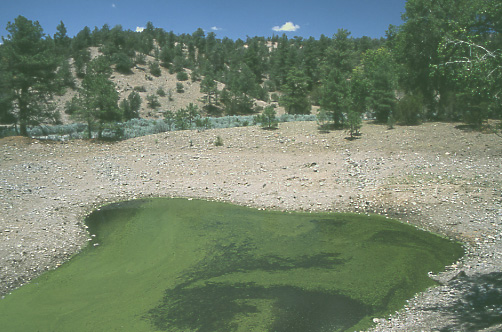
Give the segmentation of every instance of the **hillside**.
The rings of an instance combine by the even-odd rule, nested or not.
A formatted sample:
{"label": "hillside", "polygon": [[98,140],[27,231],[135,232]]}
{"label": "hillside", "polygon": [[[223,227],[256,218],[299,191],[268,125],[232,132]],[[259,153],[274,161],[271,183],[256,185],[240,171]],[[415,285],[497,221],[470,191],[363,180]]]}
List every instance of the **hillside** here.
{"label": "hillside", "polygon": [[[159,77],[151,75],[148,64],[156,61],[155,57],[148,55],[144,55],[146,64],[136,64],[131,69],[131,73],[127,74],[123,74],[115,70],[110,77],[110,79],[116,87],[120,100],[126,99],[132,91],[138,92],[141,98],[142,102],[139,114],[140,118],[147,119],[163,119],[165,110],[176,111],[186,107],[192,103],[197,105],[203,116],[204,114],[203,108],[206,104],[205,99],[205,95],[201,91],[201,80],[191,81],[192,70],[184,68],[188,75],[188,80],[184,81],[178,81],[176,73],[170,73],[167,68],[160,66],[161,74]],[[64,95],[54,95],[54,102],[59,113],[63,124],[72,123],[76,121],[65,112],[65,105],[77,94],[77,90],[80,85],[82,80],[76,77],[76,73],[73,58],[69,61],[77,86],[75,89],[67,88]],[[267,102],[252,98],[254,108],[261,109],[269,105],[274,105],[277,115],[281,115],[286,113],[285,109],[276,102],[271,101]],[[157,95],[160,106],[154,109],[148,107],[147,100],[148,95]],[[103,56],[98,47],[90,47],[89,50],[92,60],[99,56]],[[177,92],[177,83],[183,84],[184,92]],[[226,85],[217,81],[217,89],[221,91]],[[164,97],[158,94],[159,89],[165,92]],[[319,107],[313,107],[314,112]]]}

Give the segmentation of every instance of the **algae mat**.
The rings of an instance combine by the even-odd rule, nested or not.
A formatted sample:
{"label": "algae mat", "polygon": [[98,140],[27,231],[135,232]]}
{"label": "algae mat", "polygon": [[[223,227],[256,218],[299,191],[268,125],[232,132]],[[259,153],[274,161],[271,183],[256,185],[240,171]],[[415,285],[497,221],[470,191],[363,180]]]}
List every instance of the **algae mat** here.
{"label": "algae mat", "polygon": [[112,204],[92,213],[86,220],[93,238],[87,248],[58,269],[47,273],[18,289],[0,301],[0,325],[4,331],[342,331],[367,327],[373,318],[397,309],[415,293],[435,284],[427,276],[427,271],[438,271],[459,258],[464,252],[459,244],[396,221],[379,216],[320,213],[289,213],[258,210],[224,203],[182,199],[151,199]]}

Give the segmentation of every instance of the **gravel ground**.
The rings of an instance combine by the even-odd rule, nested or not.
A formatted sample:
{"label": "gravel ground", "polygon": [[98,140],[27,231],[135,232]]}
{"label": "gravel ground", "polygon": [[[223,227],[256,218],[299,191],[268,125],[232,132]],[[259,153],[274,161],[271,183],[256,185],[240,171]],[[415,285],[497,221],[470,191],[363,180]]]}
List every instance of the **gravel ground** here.
{"label": "gravel ground", "polygon": [[[393,130],[367,123],[363,125],[361,138],[349,142],[344,132],[319,133],[314,122],[281,123],[278,130],[268,131],[253,127],[208,130],[203,132],[188,131],[164,133],[115,143],[73,141],[64,143],[46,142],[17,137],[0,139],[0,295],[4,296],[12,290],[44,272],[57,267],[86,245],[89,236],[82,220],[94,209],[106,203],[145,197],[189,197],[226,201],[254,207],[281,210],[326,211],[348,211],[385,214],[424,229],[460,240],[466,244],[467,255],[438,275],[431,275],[441,285],[416,295],[403,309],[388,317],[375,317],[376,327],[371,331],[493,331],[501,329],[502,306],[500,300],[490,302],[495,295],[499,300],[502,294],[502,140],[499,136],[461,130],[453,124],[429,123],[415,127],[397,127]],[[488,308],[482,312],[472,312],[473,303]],[[221,136],[224,146],[214,147],[215,136]]]}

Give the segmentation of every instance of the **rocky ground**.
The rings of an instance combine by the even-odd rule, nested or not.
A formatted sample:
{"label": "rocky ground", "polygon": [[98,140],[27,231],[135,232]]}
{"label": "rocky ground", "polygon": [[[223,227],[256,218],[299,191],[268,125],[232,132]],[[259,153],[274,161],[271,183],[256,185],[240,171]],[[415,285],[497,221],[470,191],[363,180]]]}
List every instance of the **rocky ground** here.
{"label": "rocky ground", "polygon": [[[467,331],[478,330],[493,331],[500,329],[502,281],[502,139],[497,135],[461,130],[453,124],[429,123],[414,127],[397,127],[393,131],[381,126],[365,123],[360,139],[348,141],[344,132],[319,133],[314,122],[281,123],[278,130],[268,131],[253,127],[213,130],[172,132],[133,139],[117,143],[104,143],[84,141],[47,142],[15,137],[0,139],[0,294],[4,295],[47,270],[56,268],[86,245],[88,238],[83,218],[98,206],[115,201],[154,196],[175,196],[221,200],[254,207],[281,210],[374,212],[391,216],[425,229],[463,241],[467,247],[467,255],[438,275],[430,275],[442,284],[417,295],[400,311],[389,317],[375,317],[376,326],[372,331]],[[472,312],[473,303],[488,308],[482,312]],[[217,136],[222,137],[224,145],[219,147],[213,145]]]}
{"label": "rocky ground", "polygon": [[[191,76],[191,71],[186,69],[189,79],[185,81],[177,81],[177,74],[171,73],[164,67],[160,67],[161,71],[161,75],[157,77],[152,75],[149,68],[149,64],[158,60],[149,55],[145,55],[145,64],[138,64],[134,66],[129,74],[124,74],[113,71],[110,80],[114,84],[119,95],[119,101],[125,99],[135,90],[141,97],[142,103],[139,111],[141,118],[150,119],[164,118],[164,111],[169,110],[174,112],[180,109],[185,108],[191,103],[195,104],[201,111],[204,105],[205,94],[200,92],[200,80],[192,81]],[[69,114],[65,114],[66,103],[70,101],[77,94],[77,90],[67,89],[65,94],[61,96],[55,96],[54,102],[56,111],[60,114],[62,123],[70,123],[74,122]],[[147,98],[150,94],[157,97],[160,105],[154,109],[148,107]],[[91,58],[93,59],[101,55],[97,47],[89,47]],[[177,92],[176,84],[180,82],[183,86],[183,92]],[[255,104],[261,106],[269,105],[261,101],[255,100]],[[71,65],[73,76],[76,77],[75,69],[71,60]],[[81,84],[81,79],[76,78],[75,81],[78,88]],[[222,90],[225,86],[221,83],[218,83],[218,89]],[[284,113],[283,107],[278,107],[278,113]],[[163,90],[166,95],[159,95],[159,89]]]}

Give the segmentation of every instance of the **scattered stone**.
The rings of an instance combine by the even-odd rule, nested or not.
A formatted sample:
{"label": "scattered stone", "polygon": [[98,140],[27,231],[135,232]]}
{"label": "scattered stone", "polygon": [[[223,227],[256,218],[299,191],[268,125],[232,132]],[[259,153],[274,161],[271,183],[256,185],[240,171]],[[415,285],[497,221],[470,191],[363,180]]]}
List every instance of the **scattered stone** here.
{"label": "scattered stone", "polygon": [[[63,145],[17,138],[0,138],[0,295],[4,295],[47,270],[55,268],[84,247],[92,240],[83,221],[85,216],[105,203],[156,196],[213,199],[264,209],[374,213],[383,214],[466,243],[466,256],[440,273],[430,275],[442,285],[414,296],[402,310],[388,317],[374,319],[376,326],[372,331],[425,331],[446,329],[453,324],[454,317],[442,310],[462,299],[462,291],[453,287],[453,283],[476,275],[502,271],[502,192],[500,139],[492,134],[480,134],[460,131],[452,124],[442,123],[426,124],[415,127],[398,127],[390,134],[378,125],[365,123],[362,128],[364,138],[354,141],[343,140],[344,133],[335,131],[319,137],[315,122],[280,123],[280,135],[274,138],[257,127],[172,132],[133,139],[117,143],[95,143],[83,141],[69,141]],[[214,149],[212,142],[217,135],[223,136],[230,150]],[[193,141],[193,147],[187,148],[188,141]]]}

